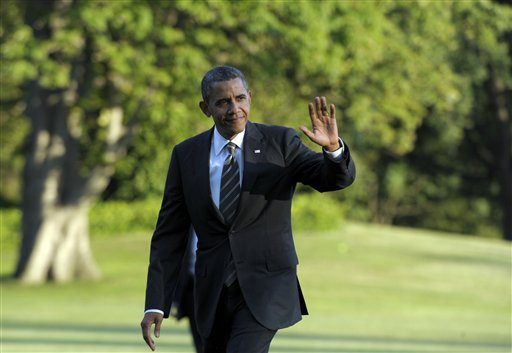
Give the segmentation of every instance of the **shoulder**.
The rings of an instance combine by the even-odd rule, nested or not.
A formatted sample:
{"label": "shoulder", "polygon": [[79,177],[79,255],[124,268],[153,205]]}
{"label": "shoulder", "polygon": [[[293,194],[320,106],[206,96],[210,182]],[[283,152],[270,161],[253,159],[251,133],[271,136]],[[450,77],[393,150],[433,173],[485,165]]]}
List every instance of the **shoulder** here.
{"label": "shoulder", "polygon": [[277,140],[289,139],[297,136],[297,132],[293,129],[288,127],[276,125],[272,125],[256,123],[251,123],[251,127],[253,128],[263,135],[266,139]]}
{"label": "shoulder", "polygon": [[192,137],[190,137],[175,145],[174,149],[178,151],[184,151],[193,149],[198,147],[205,143],[209,143],[211,141],[211,137],[213,132],[213,128],[203,132],[199,134]]}

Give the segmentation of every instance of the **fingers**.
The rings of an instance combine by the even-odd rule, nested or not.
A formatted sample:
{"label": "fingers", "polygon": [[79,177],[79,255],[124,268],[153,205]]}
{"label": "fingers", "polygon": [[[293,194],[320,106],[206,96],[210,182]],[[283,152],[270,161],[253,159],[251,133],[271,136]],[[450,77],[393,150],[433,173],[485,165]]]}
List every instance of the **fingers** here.
{"label": "fingers", "polygon": [[160,328],[163,320],[159,317],[158,317],[155,322],[155,327],[154,331],[155,337],[159,338],[160,336]]}
{"label": "fingers", "polygon": [[310,118],[312,123],[313,124],[314,124],[316,119],[318,118],[315,112],[315,109],[313,103],[309,103],[308,105]]}
{"label": "fingers", "polygon": [[315,97],[316,112],[318,117],[321,119],[323,117],[324,113],[324,109],[326,109],[325,102],[325,97]]}
{"label": "fingers", "polygon": [[320,99],[320,107],[322,115],[323,116],[327,115],[328,113],[327,108],[327,104],[326,99],[323,95]]}
{"label": "fingers", "polygon": [[151,337],[151,332],[150,334],[151,326],[153,324],[148,323],[143,320],[141,323],[142,331],[143,338],[144,340],[153,352],[156,349],[155,344],[152,338]]}
{"label": "fingers", "polygon": [[[314,114],[315,112],[315,118],[322,120],[326,118],[331,117],[332,119],[334,109],[334,105],[332,104],[331,103],[330,108],[331,112],[329,113],[325,96],[321,96],[323,97],[315,97],[314,101],[314,107],[313,105],[312,103],[309,103],[310,116],[312,116],[312,110]],[[313,107],[315,108],[314,110]]]}
{"label": "fingers", "polygon": [[144,340],[153,352],[156,348],[155,343],[151,336],[151,327],[155,324],[154,334],[158,338],[160,335],[160,329],[163,319],[162,314],[149,312],[145,314],[141,324],[142,334]]}

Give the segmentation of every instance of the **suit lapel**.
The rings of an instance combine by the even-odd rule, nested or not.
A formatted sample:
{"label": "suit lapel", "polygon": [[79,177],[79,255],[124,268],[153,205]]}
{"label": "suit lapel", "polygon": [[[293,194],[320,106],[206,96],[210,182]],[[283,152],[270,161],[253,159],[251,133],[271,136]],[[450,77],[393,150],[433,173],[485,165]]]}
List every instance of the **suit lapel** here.
{"label": "suit lapel", "polygon": [[258,166],[265,152],[265,141],[264,137],[254,124],[248,122],[246,126],[246,132],[244,138],[243,152],[244,158],[244,168],[242,186],[240,202],[238,214],[234,221],[234,225],[244,218],[244,210],[250,206],[248,203],[248,196],[258,175]]}
{"label": "suit lapel", "polygon": [[264,137],[254,124],[248,122],[246,126],[246,134],[244,138],[244,170],[242,191],[250,191],[257,178],[258,172],[258,162],[259,164],[265,151],[265,144]]}
{"label": "suit lapel", "polygon": [[194,181],[194,190],[192,191],[200,201],[199,203],[203,203],[209,210],[215,214],[219,221],[224,222],[221,214],[219,210],[214,204],[211,192],[210,181],[209,163],[210,157],[211,141],[213,134],[213,128],[199,136],[199,140],[194,146],[194,150],[190,156],[190,160],[195,162],[192,165],[192,177]]}

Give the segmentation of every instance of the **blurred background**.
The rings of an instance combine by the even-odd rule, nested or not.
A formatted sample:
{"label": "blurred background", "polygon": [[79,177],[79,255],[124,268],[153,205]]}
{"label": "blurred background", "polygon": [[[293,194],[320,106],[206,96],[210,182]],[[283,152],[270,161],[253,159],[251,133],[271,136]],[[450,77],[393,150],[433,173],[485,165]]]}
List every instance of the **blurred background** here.
{"label": "blurred background", "polygon": [[[311,314],[303,322],[278,334],[272,352],[511,352],[512,282],[512,3],[506,1],[295,1],[38,0],[3,0],[0,4],[0,117],[1,342],[1,352],[146,352],[140,333],[150,236],[156,220],[173,145],[214,125],[199,110],[201,76],[213,66],[225,64],[240,68],[246,75],[253,95],[251,121],[290,126],[310,125],[306,104],[319,94],[337,106],[339,132],[354,156],[358,171],[356,183],[345,191],[322,195],[300,186],[294,200],[293,219],[300,261],[299,272]],[[193,352],[186,321],[166,320],[159,343],[159,352]]]}

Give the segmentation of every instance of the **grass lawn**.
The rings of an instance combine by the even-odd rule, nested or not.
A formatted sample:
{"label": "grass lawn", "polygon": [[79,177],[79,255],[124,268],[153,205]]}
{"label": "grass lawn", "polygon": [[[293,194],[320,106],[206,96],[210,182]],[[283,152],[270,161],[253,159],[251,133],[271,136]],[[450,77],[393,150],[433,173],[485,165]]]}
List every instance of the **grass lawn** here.
{"label": "grass lawn", "polygon": [[[311,234],[298,234],[295,239],[300,260],[299,275],[310,313],[297,325],[279,332],[272,345],[271,352],[327,352],[409,353],[424,352],[480,352],[484,353],[511,352],[511,297],[511,244],[499,241],[457,236],[425,231],[348,223],[340,231]],[[105,277],[97,283],[80,282],[67,285],[21,286],[4,278],[1,290],[1,352],[149,352],[140,335],[139,323],[142,317],[146,271],[150,234],[129,234],[116,237],[93,237],[94,252]],[[165,320],[157,348],[159,352],[193,352],[186,321]],[[15,260],[15,250],[6,247],[1,250],[1,274],[11,273]]]}

